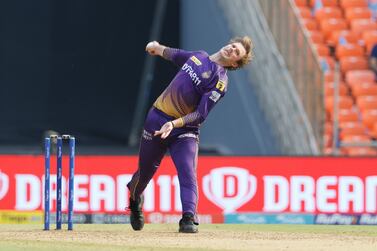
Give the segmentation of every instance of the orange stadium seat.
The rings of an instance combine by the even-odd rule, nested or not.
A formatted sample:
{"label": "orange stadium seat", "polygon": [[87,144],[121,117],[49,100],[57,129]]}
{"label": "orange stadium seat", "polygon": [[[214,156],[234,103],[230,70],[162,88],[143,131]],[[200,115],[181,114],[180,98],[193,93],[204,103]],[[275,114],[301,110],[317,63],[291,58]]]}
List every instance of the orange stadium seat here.
{"label": "orange stadium seat", "polygon": [[346,44],[340,44],[336,46],[336,54],[337,58],[347,57],[351,56],[362,57],[365,55],[363,47],[359,46],[361,45],[348,43]]}
{"label": "orange stadium seat", "polygon": [[[325,82],[325,96],[330,96],[334,95],[334,82]],[[340,82],[339,85],[339,95],[342,96],[346,96],[348,92],[348,89],[345,83],[344,82]]]}
{"label": "orange stadium seat", "polygon": [[315,13],[315,17],[319,22],[325,19],[332,18],[342,18],[343,16],[341,9],[338,7],[323,7],[325,8],[318,9]]}
{"label": "orange stadium seat", "polygon": [[328,46],[323,44],[315,44],[315,47],[317,52],[320,57],[329,56],[330,54],[330,50]]}
{"label": "orange stadium seat", "polygon": [[366,135],[366,129],[364,126],[364,125],[357,121],[354,121],[350,122],[344,122],[340,123],[340,130],[341,138],[343,139],[345,135]]}
{"label": "orange stadium seat", "polygon": [[376,138],[377,140],[377,121],[375,124],[374,122],[373,130],[371,132],[372,137]]}
{"label": "orange stadium seat", "polygon": [[323,34],[320,31],[314,30],[310,31],[309,30],[309,34],[311,41],[315,44],[320,44],[318,43],[322,44],[325,41],[324,38]]}
{"label": "orange stadium seat", "polygon": [[330,44],[335,45],[336,45],[342,42],[340,41],[345,41],[345,42],[354,44],[358,43],[359,39],[358,33],[353,32],[349,30],[334,30],[336,31],[332,31],[330,36],[327,42]]}
{"label": "orange stadium seat", "polygon": [[307,6],[308,2],[307,0],[296,0],[294,1],[296,5],[297,6],[298,6],[302,7]]}
{"label": "orange stadium seat", "polygon": [[[371,143],[371,139],[369,136],[365,135],[345,135],[342,140],[342,143]],[[352,151],[355,151],[352,149],[359,149],[368,148],[366,147],[350,146],[348,147],[342,147],[342,150],[345,151],[346,155],[356,154],[360,154],[360,150],[355,153]]]}
{"label": "orange stadium seat", "polygon": [[340,5],[342,8],[359,7],[368,7],[368,0],[340,0]]}
{"label": "orange stadium seat", "polygon": [[350,142],[348,143],[357,142],[365,142],[363,143],[369,142],[371,141],[370,137],[366,135],[346,135],[343,140],[345,142]]}
{"label": "orange stadium seat", "polygon": [[318,25],[316,21],[314,20],[316,19],[303,18],[301,19],[300,20],[303,25],[308,31],[317,30],[318,30]]}
{"label": "orange stadium seat", "polygon": [[320,24],[321,29],[325,37],[326,38],[328,39],[333,31],[338,30],[346,30],[348,27],[347,23],[345,19],[334,18],[330,18],[321,21]]}
{"label": "orange stadium seat", "polygon": [[363,123],[368,129],[373,130],[374,125],[377,121],[377,109],[370,109],[372,110],[367,110],[363,111],[362,116],[362,121]]}
{"label": "orange stadium seat", "polygon": [[351,147],[347,149],[347,155],[350,156],[373,156],[377,155],[377,150],[374,149],[370,147]]}
{"label": "orange stadium seat", "polygon": [[346,82],[350,85],[352,86],[354,83],[367,82],[374,82],[375,80],[375,75],[373,71],[369,70],[353,70],[347,72],[345,78],[346,76]]}
{"label": "orange stadium seat", "polygon": [[[338,0],[321,0],[322,3],[324,7],[334,7],[338,6]],[[317,0],[310,0],[310,6],[313,7],[314,7]]]}
{"label": "orange stadium seat", "polygon": [[364,96],[377,96],[377,85],[376,83],[366,82],[361,82],[363,83],[353,85],[352,88],[352,93],[355,97]]}
{"label": "orange stadium seat", "polygon": [[371,54],[370,53],[374,45],[377,44],[377,30],[367,30],[369,31],[364,31],[362,35],[362,39],[364,40],[365,45],[367,49],[367,54]]}
{"label": "orange stadium seat", "polygon": [[370,9],[366,7],[355,7],[357,8],[351,7],[353,8],[349,8],[345,9],[345,15],[346,19],[350,21],[354,19],[369,19],[372,17],[372,13]]}
{"label": "orange stadium seat", "polygon": [[377,24],[374,20],[370,19],[355,19],[351,21],[350,26],[352,31],[362,34],[364,31],[373,30],[377,30]]}
{"label": "orange stadium seat", "polygon": [[319,58],[320,62],[325,61],[329,67],[331,69],[329,70],[334,70],[335,66],[335,59],[333,57],[329,56],[324,56]]}
{"label": "orange stadium seat", "polygon": [[[359,116],[357,111],[356,110],[351,108],[352,109],[340,109],[338,112],[338,120],[340,123],[345,122],[356,122],[359,120]],[[333,120],[334,118],[334,114],[331,114],[332,118]]]}
{"label": "orange stadium seat", "polygon": [[326,71],[324,75],[324,78],[325,82],[333,82],[335,77],[334,75],[334,71]]}
{"label": "orange stadium seat", "polygon": [[342,57],[340,60],[340,68],[343,74],[351,70],[365,70],[369,67],[367,59],[364,57]]}
{"label": "orange stadium seat", "polygon": [[377,96],[361,96],[359,97],[358,97],[356,102],[358,107],[359,108],[361,112],[363,112],[367,110],[373,109],[377,109]]}
{"label": "orange stadium seat", "polygon": [[[353,105],[353,101],[351,97],[347,96],[339,96],[338,108],[341,109],[351,109]],[[329,96],[325,97],[325,107],[327,112],[332,113],[334,105],[334,97],[332,96]]]}
{"label": "orange stadium seat", "polygon": [[[348,85],[351,89],[353,91],[356,86],[367,85],[374,85],[375,83],[374,81],[366,80],[355,80],[352,82],[348,83]],[[367,88],[366,86],[365,88]],[[359,94],[358,96],[360,96]]]}
{"label": "orange stadium seat", "polygon": [[305,6],[303,7],[298,7],[297,9],[299,14],[301,18],[312,18],[312,14],[310,8]]}

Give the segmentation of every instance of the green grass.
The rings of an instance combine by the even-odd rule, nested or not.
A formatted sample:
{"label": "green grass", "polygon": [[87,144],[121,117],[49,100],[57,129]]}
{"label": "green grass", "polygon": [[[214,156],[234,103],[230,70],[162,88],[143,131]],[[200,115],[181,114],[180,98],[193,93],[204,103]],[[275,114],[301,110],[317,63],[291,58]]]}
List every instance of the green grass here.
{"label": "green grass", "polygon": [[[233,250],[248,250],[248,244],[257,239],[264,245],[283,236],[299,235],[291,240],[293,241],[308,238],[306,235],[334,236],[334,238],[351,237],[358,240],[358,238],[376,241],[377,233],[377,226],[339,226],[317,225],[274,225],[222,224],[203,224],[199,226],[200,234],[183,234],[177,233],[177,224],[147,224],[143,230],[136,232],[132,231],[128,225],[86,225],[74,225],[74,231],[60,230],[43,231],[41,225],[0,225],[0,251],[14,251],[25,250],[29,251],[46,250],[60,251],[65,250],[104,250],[108,251],[127,250],[143,251],[148,250],[160,251],[165,250],[194,250],[198,251],[205,250],[232,250],[231,242],[242,244]],[[264,246],[262,250],[274,250],[274,246],[270,249]],[[304,234],[306,238],[299,238]],[[276,245],[273,241],[271,245]]]}

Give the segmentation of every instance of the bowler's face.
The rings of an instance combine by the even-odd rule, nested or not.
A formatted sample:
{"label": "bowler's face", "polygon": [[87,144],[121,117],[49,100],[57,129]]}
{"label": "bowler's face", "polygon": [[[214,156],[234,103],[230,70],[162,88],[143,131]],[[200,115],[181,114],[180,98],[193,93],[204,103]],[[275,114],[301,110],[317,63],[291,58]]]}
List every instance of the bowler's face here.
{"label": "bowler's face", "polygon": [[228,61],[236,62],[238,61],[246,55],[246,51],[242,44],[238,42],[234,43],[232,43],[227,45],[222,48],[221,48],[220,52],[223,58]]}

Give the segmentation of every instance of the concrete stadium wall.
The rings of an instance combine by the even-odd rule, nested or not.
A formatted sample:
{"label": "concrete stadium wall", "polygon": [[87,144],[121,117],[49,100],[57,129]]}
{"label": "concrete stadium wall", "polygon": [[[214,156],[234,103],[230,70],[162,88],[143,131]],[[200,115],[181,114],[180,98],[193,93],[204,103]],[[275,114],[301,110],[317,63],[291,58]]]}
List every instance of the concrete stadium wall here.
{"label": "concrete stadium wall", "polygon": [[[280,155],[280,151],[276,137],[273,134],[271,127],[267,122],[252,86],[245,70],[229,72],[229,84],[228,91],[226,95],[210,114],[206,122],[203,124],[201,132],[201,146],[203,150],[209,150],[217,151],[223,154],[250,155]],[[204,49],[210,54],[215,52],[228,42],[233,36],[232,32],[228,29],[228,25],[221,10],[215,1],[209,1],[193,0],[187,1],[183,0],[181,3],[181,47],[188,50],[195,50]],[[238,35],[247,35],[245,33]]]}

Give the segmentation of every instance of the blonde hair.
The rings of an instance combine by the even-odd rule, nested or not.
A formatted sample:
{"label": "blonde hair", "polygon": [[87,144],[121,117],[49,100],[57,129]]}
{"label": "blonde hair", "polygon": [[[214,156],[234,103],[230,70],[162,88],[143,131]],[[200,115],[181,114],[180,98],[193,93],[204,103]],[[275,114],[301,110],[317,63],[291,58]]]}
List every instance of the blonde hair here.
{"label": "blonde hair", "polygon": [[242,45],[245,49],[246,53],[244,57],[237,61],[237,66],[235,67],[231,66],[225,67],[226,69],[231,70],[236,70],[241,68],[248,64],[254,58],[254,54],[253,49],[254,51],[254,45],[250,37],[246,36],[242,37],[235,37],[230,40],[229,44],[234,43],[241,43]]}

